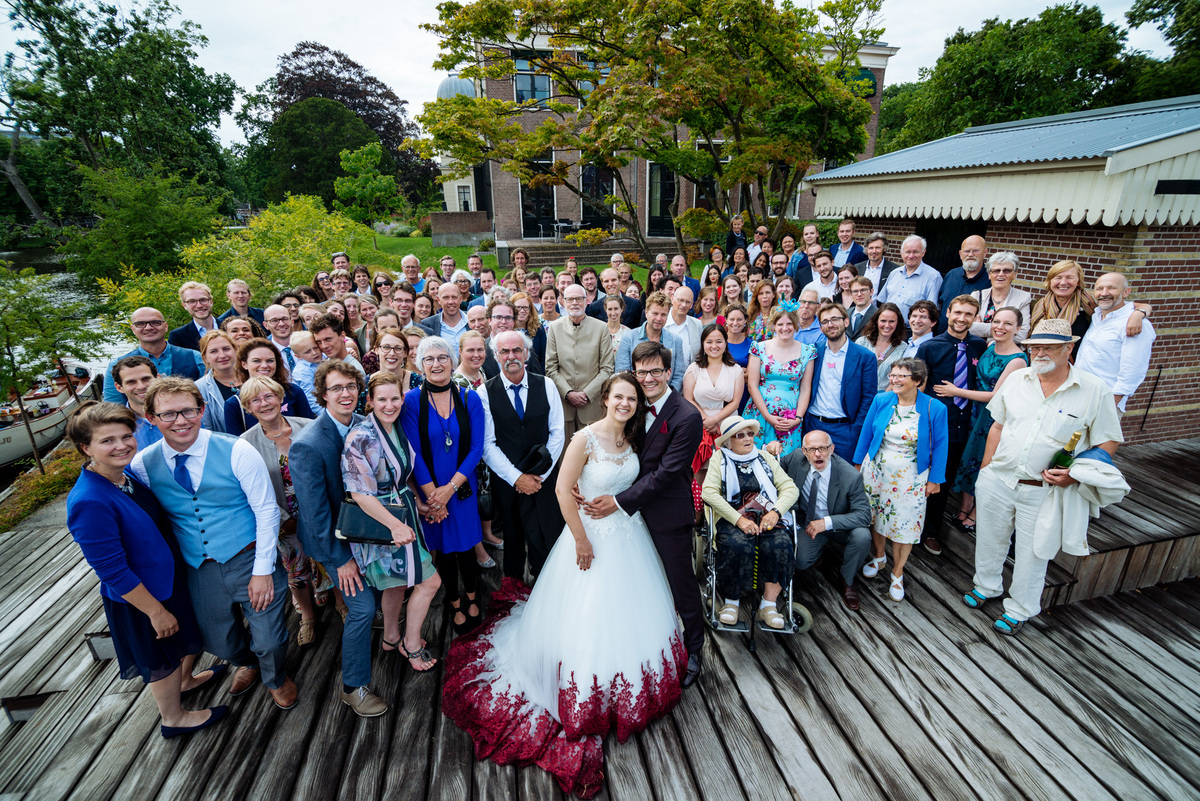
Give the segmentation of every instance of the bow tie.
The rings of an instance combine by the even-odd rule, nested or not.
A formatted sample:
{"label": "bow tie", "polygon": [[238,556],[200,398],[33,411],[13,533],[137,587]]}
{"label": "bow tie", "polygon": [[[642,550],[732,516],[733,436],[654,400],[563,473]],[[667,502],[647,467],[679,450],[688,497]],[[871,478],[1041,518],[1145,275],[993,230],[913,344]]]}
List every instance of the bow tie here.
{"label": "bow tie", "polygon": [[648,412],[651,416],[656,418],[658,414],[658,409],[652,406],[648,408]]}

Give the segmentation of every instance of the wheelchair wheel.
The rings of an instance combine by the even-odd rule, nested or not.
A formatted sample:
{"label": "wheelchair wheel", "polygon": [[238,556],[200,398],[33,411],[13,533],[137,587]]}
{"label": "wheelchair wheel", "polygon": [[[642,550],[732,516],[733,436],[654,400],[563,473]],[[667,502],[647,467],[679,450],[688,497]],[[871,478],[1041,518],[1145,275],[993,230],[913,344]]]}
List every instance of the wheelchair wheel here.
{"label": "wheelchair wheel", "polygon": [[792,606],[794,633],[806,633],[811,629],[813,622],[813,618],[811,612],[802,604],[798,602],[793,602]]}

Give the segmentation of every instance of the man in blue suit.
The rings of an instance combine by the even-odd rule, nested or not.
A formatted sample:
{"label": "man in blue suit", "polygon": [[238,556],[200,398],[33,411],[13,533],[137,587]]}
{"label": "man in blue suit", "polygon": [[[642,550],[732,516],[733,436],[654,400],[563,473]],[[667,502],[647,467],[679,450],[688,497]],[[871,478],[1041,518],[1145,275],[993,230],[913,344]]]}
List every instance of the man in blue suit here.
{"label": "man in blue suit", "polygon": [[700,291],[700,284],[698,280],[693,278],[689,275],[689,270],[686,258],[682,255],[677,255],[672,258],[670,269],[670,273],[680,279],[692,292],[693,298],[697,297]]}
{"label": "man in blue suit", "polygon": [[173,375],[197,381],[205,372],[206,368],[198,351],[172,345],[167,342],[168,325],[163,314],[157,309],[150,307],[141,307],[134,311],[130,318],[131,329],[139,344],[135,349],[110,360],[107,366],[103,392],[105,401],[121,404],[126,402],[125,396],[117,389],[113,376],[113,367],[123,359],[134,355],[146,357],[153,363],[158,375]]}
{"label": "man in blue suit", "polygon": [[290,447],[289,464],[299,507],[298,534],[306,554],[320,562],[331,577],[335,576],[348,611],[343,622],[342,645],[342,700],[361,717],[375,717],[386,713],[387,704],[368,689],[371,676],[371,629],[376,609],[375,592],[364,583],[357,563],[348,544],[334,535],[345,491],[341,463],[344,440],[351,426],[364,419],[353,412],[364,385],[359,372],[351,365],[337,358],[322,362],[314,377],[314,395],[326,411],[300,433]]}
{"label": "man in blue suit", "polygon": [[877,390],[877,361],[870,350],[850,342],[846,334],[848,314],[842,305],[834,303],[825,303],[817,314],[826,342],[817,345],[816,366],[813,374],[811,398],[804,419],[804,432],[825,431],[834,443],[836,453],[845,458],[854,453],[866,416]]}

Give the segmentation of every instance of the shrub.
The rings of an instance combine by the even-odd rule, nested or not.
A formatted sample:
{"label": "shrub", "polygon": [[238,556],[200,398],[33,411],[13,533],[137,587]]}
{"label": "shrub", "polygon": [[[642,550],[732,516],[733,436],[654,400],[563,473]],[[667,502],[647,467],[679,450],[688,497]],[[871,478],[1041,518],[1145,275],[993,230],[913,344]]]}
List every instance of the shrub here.
{"label": "shrub", "polygon": [[29,472],[19,476],[13,481],[13,494],[0,505],[0,531],[9,531],[20,522],[63,493],[69,491],[79,477],[84,462],[83,458],[74,448],[62,447],[42,462],[47,473]]}
{"label": "shrub", "polygon": [[478,249],[484,252],[489,251],[494,248],[496,243],[494,239],[486,238],[488,239],[482,239],[479,243]]}

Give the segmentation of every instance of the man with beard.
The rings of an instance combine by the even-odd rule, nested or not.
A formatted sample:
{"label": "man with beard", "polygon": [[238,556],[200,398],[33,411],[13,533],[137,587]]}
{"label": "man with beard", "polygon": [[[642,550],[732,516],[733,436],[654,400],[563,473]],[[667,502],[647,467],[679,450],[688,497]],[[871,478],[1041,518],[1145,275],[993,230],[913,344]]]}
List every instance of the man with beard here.
{"label": "man with beard", "polygon": [[559,460],[564,446],[564,410],[557,390],[552,382],[527,370],[525,362],[531,348],[522,332],[509,330],[497,335],[489,345],[502,373],[488,380],[479,394],[485,414],[484,458],[495,479],[493,483],[497,512],[505,533],[504,576],[524,581],[527,550],[530,575],[536,579],[556,539],[562,531],[564,522],[555,493]]}
{"label": "man with beard", "polygon": [[1111,389],[1102,380],[1069,363],[1074,341],[1068,322],[1053,318],[1041,321],[1023,344],[1028,348],[1031,365],[1010,375],[987,405],[993,419],[976,485],[977,527],[974,586],[962,599],[969,607],[976,608],[1004,594],[1002,572],[1015,529],[1015,562],[1008,596],[1003,602],[1004,614],[995,621],[994,628],[1005,635],[1015,634],[1028,619],[1038,614],[1050,555],[1041,546],[1038,536],[1049,526],[1049,542],[1063,542],[1063,518],[1042,515],[1043,501],[1057,488],[1067,488],[1078,483],[1068,468],[1051,467],[1052,457],[1078,434],[1075,455],[1096,447],[1099,462],[1114,454],[1123,437]]}
{"label": "man with beard", "polygon": [[[976,390],[976,376],[978,360],[987,347],[986,341],[969,333],[979,309],[979,301],[971,295],[960,295],[950,302],[947,330],[919,346],[916,357],[924,361],[930,370],[923,392],[946,405],[948,416],[948,449],[946,469],[946,477],[955,476],[971,429],[971,403],[965,397],[953,396],[939,397],[932,389],[949,380],[959,389]],[[931,554],[939,555],[942,550],[938,538],[947,501],[947,488],[944,484],[941,491],[929,497],[921,542]]]}
{"label": "man with beard", "polygon": [[564,294],[563,303],[567,314],[549,326],[546,348],[545,376],[555,384],[564,402],[564,420],[567,436],[573,435],[576,430],[600,419],[605,414],[601,399],[601,389],[605,380],[614,373],[614,359],[611,337],[605,324],[586,315],[585,292],[583,286],[571,285]]}
{"label": "man with beard", "polygon": [[[492,339],[505,332],[514,330],[516,310],[511,301],[501,297],[491,302],[487,308],[488,320],[488,326]],[[494,347],[489,339],[486,357],[482,369],[489,380],[501,374],[501,367],[494,355]],[[544,365],[533,350],[528,350],[526,367],[528,371],[538,375],[545,375]]]}
{"label": "man with beard", "polygon": [[951,270],[944,276],[938,303],[942,311],[936,330],[941,331],[946,330],[949,301],[961,295],[971,295],[992,285],[988,271],[985,267],[987,262],[987,245],[982,236],[970,236],[963,241],[959,254],[962,267]]}

